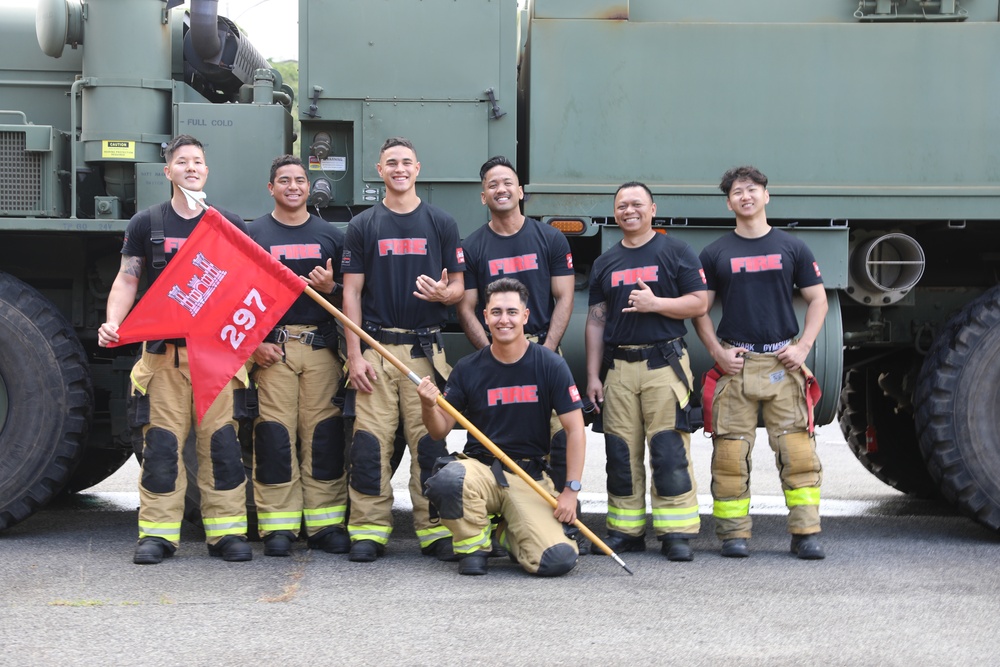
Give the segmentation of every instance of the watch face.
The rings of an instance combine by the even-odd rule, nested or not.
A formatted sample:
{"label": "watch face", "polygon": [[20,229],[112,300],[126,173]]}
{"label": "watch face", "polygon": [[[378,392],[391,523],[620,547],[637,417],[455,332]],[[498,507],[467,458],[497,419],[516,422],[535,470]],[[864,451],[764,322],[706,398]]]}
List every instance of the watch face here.
{"label": "watch face", "polygon": [[577,492],[581,490],[582,486],[581,482],[574,480],[572,480],[567,482],[566,486],[572,491]]}

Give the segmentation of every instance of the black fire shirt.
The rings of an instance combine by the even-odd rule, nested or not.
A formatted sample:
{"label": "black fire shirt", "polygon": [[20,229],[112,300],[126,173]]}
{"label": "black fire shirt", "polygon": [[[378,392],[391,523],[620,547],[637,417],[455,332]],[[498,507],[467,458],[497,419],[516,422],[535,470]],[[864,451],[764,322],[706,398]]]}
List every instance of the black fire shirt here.
{"label": "black fire shirt", "polygon": [[684,322],[655,313],[622,313],[627,306],[630,293],[637,288],[640,279],[659,297],[674,298],[706,289],[698,257],[688,244],[663,234],[655,234],[651,240],[637,248],[628,248],[619,243],[598,257],[593,266],[591,275],[589,305],[607,302],[607,320],[604,332],[604,342],[607,346],[652,344],[684,336],[687,332]]}
{"label": "black fire shirt", "polygon": [[709,290],[715,291],[724,312],[717,331],[720,339],[740,342],[765,343],[784,341],[797,335],[799,330],[792,303],[793,289],[822,284],[821,274],[812,252],[802,240],[780,229],[771,229],[766,235],[753,239],[741,237],[734,232],[729,233],[705,247],[701,255]]}
{"label": "black fire shirt", "polygon": [[[328,260],[332,260],[335,283],[342,283],[340,263],[344,245],[345,232],[313,214],[303,225],[289,226],[278,222],[270,213],[253,221],[248,225],[250,236],[275,259],[283,264],[297,275],[305,277],[317,266],[326,267]],[[331,315],[310,297],[303,292],[279,321],[278,326],[294,324],[301,325],[318,325],[331,319]]]}
{"label": "black fire shirt", "polygon": [[417,276],[424,274],[438,281],[444,268],[450,273],[464,272],[465,264],[457,224],[452,216],[435,206],[422,202],[412,212],[405,214],[394,213],[380,203],[354,217],[348,227],[341,265],[343,274],[364,273],[365,282],[362,298],[363,320],[383,326],[412,330],[440,326],[448,319],[447,306],[437,302],[426,302],[414,296]]}
{"label": "black fire shirt", "polygon": [[[561,415],[583,407],[580,396],[567,363],[561,356],[535,343],[529,343],[528,349],[521,359],[511,364],[500,363],[493,355],[489,346],[460,359],[449,377],[443,396],[511,458],[529,458],[543,456],[549,452],[549,421],[553,410]],[[489,452],[470,434],[464,451],[471,455]]]}

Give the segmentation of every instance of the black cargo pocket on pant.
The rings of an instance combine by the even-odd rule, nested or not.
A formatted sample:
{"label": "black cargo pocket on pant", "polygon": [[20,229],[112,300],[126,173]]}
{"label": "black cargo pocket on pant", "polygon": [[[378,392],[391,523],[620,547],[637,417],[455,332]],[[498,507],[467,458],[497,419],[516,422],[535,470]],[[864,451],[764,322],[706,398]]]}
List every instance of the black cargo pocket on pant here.
{"label": "black cargo pocket on pant", "polygon": [[252,382],[250,387],[237,389],[233,390],[233,418],[237,420],[249,419],[253,419],[259,416],[258,390],[255,384]]}
{"label": "black cargo pocket on pant", "polygon": [[129,397],[127,403],[127,416],[129,426],[133,428],[140,428],[150,422],[150,401],[148,396],[135,391]]}

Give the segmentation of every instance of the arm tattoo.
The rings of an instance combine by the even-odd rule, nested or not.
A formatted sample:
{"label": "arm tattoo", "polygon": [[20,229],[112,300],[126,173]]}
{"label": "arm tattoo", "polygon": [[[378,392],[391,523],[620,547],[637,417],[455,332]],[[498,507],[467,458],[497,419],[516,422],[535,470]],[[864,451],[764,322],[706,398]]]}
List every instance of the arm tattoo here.
{"label": "arm tattoo", "polygon": [[131,256],[123,255],[121,261],[120,272],[137,278],[141,277],[144,265],[144,258],[139,256]]}
{"label": "arm tattoo", "polygon": [[606,302],[601,302],[601,303],[590,306],[588,315],[588,319],[597,322],[602,323],[606,323],[606,310],[607,306]]}

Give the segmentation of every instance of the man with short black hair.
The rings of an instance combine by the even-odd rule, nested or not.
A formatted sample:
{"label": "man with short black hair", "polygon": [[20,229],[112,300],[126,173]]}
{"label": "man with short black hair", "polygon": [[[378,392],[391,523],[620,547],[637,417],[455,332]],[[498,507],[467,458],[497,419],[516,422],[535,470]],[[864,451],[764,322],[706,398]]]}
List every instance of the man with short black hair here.
{"label": "man with short black hair", "polygon": [[[332,316],[309,296],[301,294],[254,353],[252,377],[259,391],[259,415],[254,422],[254,452],[253,479],[259,529],[267,556],[288,556],[304,522],[309,547],[332,553],[347,553],[351,544],[346,532],[347,494],[344,421],[340,409],[331,402],[344,371],[337,353],[337,330]],[[274,202],[274,211],[249,223],[249,235],[274,258],[305,279],[310,286],[339,305],[340,265],[344,242],[344,232],[306,209],[311,185],[302,160],[289,154],[273,160],[268,188]]]}
{"label": "man with short black hair", "polygon": [[607,457],[608,481],[607,545],[614,551],[645,551],[646,509],[645,453],[647,441],[652,472],[651,494],[653,526],[663,554],[671,561],[691,561],[694,555],[687,541],[698,533],[700,521],[690,450],[692,377],[683,338],[686,332],[683,320],[706,312],[705,284],[697,257],[690,246],[651,228],[656,209],[649,187],[636,181],[620,185],[614,199],[614,216],[624,238],[596,260],[591,271],[590,308],[585,329],[589,400],[602,408]]}
{"label": "man with short black hair", "polygon": [[[723,311],[717,334],[708,314],[694,319],[695,330],[717,365],[715,390],[706,382],[704,403],[711,406],[712,423],[705,426],[713,434],[712,487],[716,533],[722,541],[721,554],[726,557],[747,558],[752,525],[749,514],[751,457],[759,415],[763,416],[771,448],[775,453],[786,501],[792,553],[803,559],[814,560],[826,557],[818,538],[820,530],[819,503],[822,471],[812,430],[812,406],[807,399],[813,379],[804,362],[822,327],[828,306],[820,271],[811,251],[801,239],[769,225],[765,208],[769,200],[766,175],[750,165],[727,170],[719,185],[736,220],[736,229],[705,247],[700,255],[707,280],[709,309],[718,293]],[[792,302],[796,286],[807,305],[801,337]]]}
{"label": "man with short black hair", "polygon": [[[132,561],[137,564],[157,564],[174,553],[179,545],[187,479],[182,449],[193,425],[196,436],[201,511],[209,553],[229,561],[251,561],[253,552],[247,542],[246,479],[240,445],[237,439],[238,419],[247,417],[244,395],[248,380],[242,368],[212,403],[199,425],[196,421],[185,339],[145,341],[142,354],[131,373],[135,416],[132,428],[142,428],[142,470],[139,485],[139,539]],[[118,328],[134,304],[142,274],[148,270],[152,283],[202,219],[203,210],[190,208],[181,187],[193,192],[203,192],[208,173],[203,144],[191,135],[178,135],[166,146],[164,174],[173,186],[171,200],[135,214],[127,224],[120,268],[109,293],[105,321],[98,330],[99,346],[118,341]],[[246,226],[239,216],[215,207],[230,222],[246,233]]]}
{"label": "man with short black hair", "polygon": [[[464,297],[456,306],[458,320],[470,342],[478,349],[486,347],[489,341],[483,318],[486,286],[499,277],[513,277],[525,284],[529,294],[528,308],[530,315],[524,331],[528,339],[557,352],[572,314],[575,285],[575,275],[569,243],[561,232],[521,213],[520,204],[524,196],[515,168],[505,156],[494,156],[485,162],[479,171],[482,184],[481,200],[490,212],[490,220],[463,240],[466,264]],[[555,414],[550,420],[551,460],[553,479],[559,489],[566,479],[565,460],[566,440],[559,419]]]}
{"label": "man with short black hair", "polygon": [[[500,278],[487,286],[484,318],[493,337],[490,345],[458,361],[443,394],[446,399],[558,501],[554,511],[524,480],[503,467],[500,461],[470,434],[463,453],[445,465],[425,483],[428,496],[440,512],[442,521],[454,534],[454,551],[461,557],[459,572],[464,575],[485,575],[493,539],[497,539],[525,571],[541,576],[558,576],[572,570],[577,560],[577,544],[566,536],[562,526],[575,520],[585,453],[585,437],[580,396],[564,358],[524,337],[524,327],[530,318],[526,286],[512,278]],[[561,490],[554,486],[544,458],[549,449],[548,422],[553,409],[558,415],[567,436],[567,475],[571,478]],[[457,421],[436,404],[439,391],[429,375],[419,385],[423,421],[432,437],[444,438]],[[493,537],[489,515],[496,514],[504,516]]]}
{"label": "man with short black hair", "polygon": [[[443,210],[421,200],[416,191],[416,180],[421,168],[411,141],[397,136],[384,142],[376,167],[386,187],[384,200],[350,220],[342,261],[345,314],[418,374],[445,377],[449,374],[440,331],[448,316],[447,307],[458,302],[464,294],[464,259],[456,221]],[[355,562],[372,562],[382,555],[392,530],[391,460],[398,423],[402,423],[411,456],[409,491],[413,505],[413,518],[422,553],[447,561],[455,558],[448,529],[432,518],[421,486],[435,460],[448,452],[444,441],[430,437],[420,419],[420,399],[411,381],[372,349],[362,349],[360,338],[348,329],[346,336],[350,386],[357,390],[355,430],[349,456],[351,509],[348,528],[352,544],[349,559]]]}
{"label": "man with short black hair", "polygon": [[500,277],[515,277],[529,289],[529,308],[531,315],[525,330],[528,339],[556,351],[572,315],[575,276],[569,244],[562,232],[521,214],[519,205],[524,196],[514,167],[505,156],[496,156],[485,162],[480,171],[482,186],[481,200],[490,212],[490,220],[463,240],[466,264],[464,297],[456,308],[460,323],[468,339],[478,350],[490,344],[481,314],[485,304],[485,289],[488,284]]}

